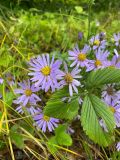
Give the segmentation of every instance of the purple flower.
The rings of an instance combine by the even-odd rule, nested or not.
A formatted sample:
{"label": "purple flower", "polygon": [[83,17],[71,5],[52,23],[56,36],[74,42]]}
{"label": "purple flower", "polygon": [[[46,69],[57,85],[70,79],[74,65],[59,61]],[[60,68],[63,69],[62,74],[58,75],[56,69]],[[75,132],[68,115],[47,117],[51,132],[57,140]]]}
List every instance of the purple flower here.
{"label": "purple flower", "polygon": [[78,40],[82,40],[83,36],[83,32],[79,32],[78,35]]}
{"label": "purple flower", "polygon": [[120,61],[117,55],[114,55],[111,61],[110,61],[108,66],[111,67],[116,68],[120,68]]}
{"label": "purple flower", "polygon": [[81,97],[79,97],[78,101],[80,105],[84,102],[83,101]]}
{"label": "purple flower", "polygon": [[90,47],[87,45],[86,44],[82,50],[79,50],[78,45],[76,45],[76,47],[72,50],[74,51],[68,51],[69,53],[69,57],[70,55],[69,60],[73,60],[73,63],[69,66],[71,67],[75,66],[76,64],[78,68],[79,66],[82,67],[88,66],[87,65],[89,61],[86,57],[86,53],[90,50]]}
{"label": "purple flower", "polygon": [[80,78],[83,77],[77,74],[79,74],[81,70],[77,68],[75,68],[70,72],[72,73],[68,72],[68,68],[65,62],[64,64],[65,72],[59,70],[59,72],[57,76],[57,79],[62,80],[60,82],[60,86],[68,85],[69,87],[69,92],[71,97],[73,94],[73,89],[77,94],[78,92],[78,91],[77,87],[80,86],[80,82],[77,80],[76,79],[76,78]]}
{"label": "purple flower", "polygon": [[3,80],[4,81],[0,76],[0,84],[3,84]]}
{"label": "purple flower", "polygon": [[7,73],[9,74],[6,74],[6,78],[9,85],[14,85],[15,84],[14,79],[14,78],[11,73]]}
{"label": "purple flower", "polygon": [[99,37],[100,41],[104,40],[106,33],[105,32],[101,32],[99,35]]}
{"label": "purple flower", "polygon": [[37,114],[42,112],[42,110],[41,109],[37,107],[36,109],[36,106],[34,104],[30,104],[28,103],[25,107],[21,105],[16,108],[16,111],[20,114],[26,113],[25,112],[25,110],[30,114],[33,116],[35,116]]}
{"label": "purple flower", "polygon": [[95,53],[95,60],[91,60],[91,61],[87,66],[87,70],[86,71],[96,70],[97,69],[104,68],[109,66],[109,60],[108,62],[107,58],[110,53],[108,51],[104,51],[104,52],[99,48]]}
{"label": "purple flower", "polygon": [[21,89],[16,89],[15,92],[17,94],[21,94],[21,96],[17,98],[18,99],[13,102],[17,104],[22,104],[24,106],[28,105],[26,104],[28,103],[32,103],[36,104],[37,101],[41,101],[41,99],[34,93],[36,92],[41,89],[38,87],[36,88],[34,84],[31,85],[29,80],[27,81],[23,81],[23,83],[19,83],[19,87],[20,85]]}
{"label": "purple flower", "polygon": [[118,142],[116,146],[117,151],[120,151],[120,142]]}
{"label": "purple flower", "polygon": [[106,44],[106,40],[101,40],[101,38],[99,34],[95,35],[97,36],[93,36],[90,40],[90,44],[93,46],[93,50],[95,50],[99,48],[104,49],[105,48],[107,43]]}
{"label": "purple flower", "polygon": [[49,117],[41,113],[42,114],[39,114],[35,116],[34,115],[35,124],[39,130],[39,128],[44,132],[46,132],[47,128],[48,128],[48,129],[51,133],[54,129],[55,128],[59,125],[56,123],[59,123],[59,120],[55,118]]}
{"label": "purple flower", "polygon": [[36,87],[41,86],[42,90],[45,90],[46,93],[50,88],[52,91],[52,92],[55,91],[55,88],[59,88],[56,77],[56,73],[59,68],[61,64],[61,61],[57,60],[58,61],[54,61],[54,57],[52,57],[51,63],[50,60],[49,54],[44,55],[44,53],[42,56],[38,56],[36,59],[32,59],[30,63],[29,63],[31,66],[30,70],[34,71],[28,74],[34,77],[30,79],[34,82]]}
{"label": "purple flower", "polygon": [[114,34],[113,37],[114,37],[115,45],[118,47],[120,44],[120,33],[116,34]]}
{"label": "purple flower", "polygon": [[73,129],[69,126],[68,125],[67,132],[67,133],[71,135],[75,133],[75,130]]}
{"label": "purple flower", "polygon": [[110,101],[112,102],[108,103],[107,104],[112,112],[114,113],[114,116],[117,128],[118,127],[120,127],[120,104],[119,104],[115,101]]}
{"label": "purple flower", "polygon": [[106,84],[102,90],[102,97],[106,103],[110,103],[113,99],[115,101],[116,100],[117,101],[119,96],[120,99],[119,94],[117,94],[117,91],[115,89],[115,84],[107,84],[107,86]]}

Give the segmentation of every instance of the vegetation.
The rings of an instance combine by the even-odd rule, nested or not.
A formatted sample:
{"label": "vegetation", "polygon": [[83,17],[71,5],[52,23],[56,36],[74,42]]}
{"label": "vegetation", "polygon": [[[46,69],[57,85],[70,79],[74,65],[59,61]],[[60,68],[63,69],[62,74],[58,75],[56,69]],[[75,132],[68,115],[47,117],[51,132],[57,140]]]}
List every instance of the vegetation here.
{"label": "vegetation", "polygon": [[[52,160],[56,160],[101,159],[120,159],[120,133],[119,124],[116,123],[115,114],[117,110],[120,117],[120,111],[115,108],[120,102],[119,94],[120,86],[119,56],[120,52],[119,38],[120,14],[120,2],[116,0],[27,0],[1,0],[0,3],[0,158],[3,160],[22,160],[26,159],[35,160],[39,159]],[[89,47],[86,52],[89,60],[95,61],[99,47],[96,51],[94,48],[95,43],[92,44],[91,38],[99,35],[96,44],[97,46],[98,40],[107,42],[103,48],[102,53],[106,50],[109,51],[109,55],[105,52],[105,56],[101,61],[102,63],[107,56],[107,66],[101,67],[96,70],[97,67],[90,70],[90,66],[85,62],[85,66],[77,65],[78,73],[72,76],[72,70],[75,66],[70,67],[73,62],[69,57],[71,57],[70,52],[75,52],[75,47],[78,45],[81,55],[86,43]],[[54,73],[52,79],[56,80],[60,85],[56,86],[53,81],[49,83],[41,81],[38,86],[37,83],[42,78],[36,70],[36,65],[40,66],[40,70],[45,77],[50,74],[52,67],[49,69],[48,60],[52,61],[52,57],[55,57],[54,64],[56,61],[56,68],[53,67]],[[112,106],[111,103],[106,102],[105,95],[101,96],[105,90],[105,86],[112,87],[116,97],[112,97],[116,104]],[[70,74],[66,76],[61,76],[60,71],[65,72],[65,66],[64,62],[67,64]],[[75,76],[83,76],[78,78],[75,87],[72,87],[72,92],[69,86],[75,78]],[[43,61],[46,59],[48,65],[43,67],[37,58],[39,55]],[[27,86],[29,82],[22,84],[23,80],[28,81],[30,78],[31,84],[35,85],[32,89]],[[115,55],[117,59],[114,66],[112,60]],[[30,99],[32,92],[36,93],[34,98]],[[118,34],[118,40],[115,40],[114,33]],[[26,97],[19,98],[23,93]],[[63,87],[61,79],[65,80]],[[41,120],[45,121],[43,126]],[[82,56],[82,61],[86,58]],[[37,80],[33,79],[36,75]],[[47,59],[48,53],[50,57]],[[101,34],[103,39],[100,39]],[[49,117],[55,117],[52,119]]]}

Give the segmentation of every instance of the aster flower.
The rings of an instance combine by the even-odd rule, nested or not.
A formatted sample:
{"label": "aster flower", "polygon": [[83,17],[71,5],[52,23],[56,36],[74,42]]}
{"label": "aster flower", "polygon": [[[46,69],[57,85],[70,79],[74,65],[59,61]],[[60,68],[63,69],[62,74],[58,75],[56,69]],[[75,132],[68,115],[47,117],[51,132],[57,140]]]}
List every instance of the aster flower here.
{"label": "aster flower", "polygon": [[116,34],[114,34],[113,37],[114,37],[115,45],[118,47],[120,44],[120,33]]}
{"label": "aster flower", "polygon": [[99,48],[95,53],[95,60],[91,60],[91,61],[87,66],[87,70],[86,71],[96,70],[97,69],[104,68],[109,66],[109,60],[108,62],[107,58],[110,53],[108,51],[104,51],[104,52]]}
{"label": "aster flower", "polygon": [[0,84],[3,84],[3,80],[4,81],[0,76]]}
{"label": "aster flower", "polygon": [[75,133],[75,130],[73,129],[69,126],[68,125],[67,132],[67,133],[71,135]]}
{"label": "aster flower", "polygon": [[116,146],[117,151],[120,151],[120,142],[118,142]]}
{"label": "aster flower", "polygon": [[99,35],[99,37],[100,41],[104,40],[106,33],[105,32],[101,32]]}
{"label": "aster flower", "polygon": [[83,32],[79,32],[78,35],[78,40],[80,40],[81,41],[83,37]]}
{"label": "aster flower", "polygon": [[78,101],[80,105],[81,105],[83,101],[80,96]]}
{"label": "aster flower", "polygon": [[116,100],[117,101],[119,96],[120,99],[119,94],[116,93],[118,93],[115,89],[115,84],[108,84],[104,86],[102,90],[102,97],[106,103],[110,103],[113,99],[115,101]]}
{"label": "aster flower", "polygon": [[37,89],[33,83],[31,86],[30,81],[30,80],[27,81],[23,81],[23,83],[19,83],[19,85],[21,88],[20,89],[16,89],[15,92],[17,94],[21,94],[21,96],[17,98],[18,99],[14,101],[14,103],[19,104],[23,103],[22,104],[24,107],[25,105],[26,107],[27,103],[32,103],[37,104],[35,103],[42,100],[34,93],[40,90],[40,89],[38,86]]}
{"label": "aster flower", "polygon": [[109,67],[118,68],[120,68],[120,61],[118,56],[116,55],[114,55],[112,59],[109,63]]}
{"label": "aster flower", "polygon": [[9,85],[14,85],[15,84],[14,79],[14,78],[11,73],[7,73],[9,74],[6,74],[6,78]]}
{"label": "aster flower", "polygon": [[118,127],[120,127],[120,104],[119,104],[115,101],[114,100],[109,103],[107,103],[107,104],[112,112],[114,113],[114,116],[117,128]]}
{"label": "aster flower", "polygon": [[95,36],[94,36],[90,39],[90,43],[93,47],[93,50],[95,50],[99,48],[105,49],[103,48],[105,48],[107,43],[106,44],[106,40],[100,38],[102,37],[98,34]]}
{"label": "aster flower", "polygon": [[26,113],[25,112],[25,110],[30,114],[33,116],[35,116],[37,114],[42,112],[42,110],[34,105],[35,104],[29,103],[25,106],[23,106],[21,105],[16,108],[16,111],[20,114]]}
{"label": "aster flower", "polygon": [[77,87],[80,86],[80,82],[77,80],[75,79],[83,77],[77,74],[79,74],[81,70],[77,68],[74,68],[71,72],[71,74],[68,70],[68,68],[66,63],[64,63],[65,72],[59,70],[59,74],[57,75],[57,79],[61,80],[60,83],[61,88],[62,87],[66,85],[70,86],[69,87],[69,92],[71,97],[73,94],[73,89],[77,94],[78,92],[78,91]]}
{"label": "aster flower", "polygon": [[72,50],[74,51],[68,51],[69,53],[69,57],[70,55],[69,60],[73,60],[73,63],[69,66],[71,67],[75,66],[76,64],[78,68],[80,65],[80,67],[84,67],[89,63],[87,62],[91,61],[86,58],[87,55],[86,54],[90,49],[91,48],[87,45],[86,44],[82,50],[79,50],[78,45],[76,45],[76,47]]}
{"label": "aster flower", "polygon": [[49,117],[41,113],[35,116],[34,117],[35,122],[35,126],[37,126],[37,128],[43,130],[41,131],[46,132],[47,128],[49,128],[47,129],[51,132],[59,125],[56,123],[59,123],[59,120],[55,118]]}
{"label": "aster flower", "polygon": [[32,59],[30,63],[29,63],[31,66],[30,70],[34,71],[28,74],[34,77],[30,79],[34,82],[35,82],[35,86],[38,87],[39,85],[42,89],[43,91],[44,89],[46,93],[50,88],[53,91],[51,92],[55,91],[55,88],[59,88],[56,77],[56,72],[59,68],[61,64],[61,61],[57,60],[58,61],[54,61],[54,57],[52,57],[51,63],[50,60],[49,54],[44,55],[44,53],[42,56],[38,56],[36,59]]}

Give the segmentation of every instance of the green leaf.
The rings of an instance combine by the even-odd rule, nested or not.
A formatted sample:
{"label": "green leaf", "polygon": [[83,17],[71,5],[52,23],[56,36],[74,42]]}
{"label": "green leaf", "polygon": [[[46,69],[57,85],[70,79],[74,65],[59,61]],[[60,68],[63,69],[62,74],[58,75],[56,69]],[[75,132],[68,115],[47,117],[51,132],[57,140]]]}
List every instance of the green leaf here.
{"label": "green leaf", "polygon": [[80,6],[75,6],[75,9],[79,15],[80,14],[83,12],[83,8]]}
{"label": "green leaf", "polygon": [[[83,103],[81,114],[81,123],[86,133],[89,137],[91,139],[96,143],[97,143],[102,146],[108,146],[113,140],[113,133],[115,125],[113,113],[110,110],[99,98],[93,95],[89,95],[91,96],[86,96]],[[108,132],[105,132],[101,127],[99,123],[100,118],[102,118],[104,121],[108,130]]]}
{"label": "green leaf", "polygon": [[15,97],[15,95],[11,92],[6,92],[5,97],[6,103],[9,105],[11,105],[13,101],[13,100]]}
{"label": "green leaf", "polygon": [[24,147],[24,140],[23,136],[19,133],[20,131],[19,130],[19,126],[20,125],[16,124],[12,126],[10,130],[10,137],[12,141],[18,148],[23,149]]}
{"label": "green leaf", "polygon": [[23,149],[24,147],[24,140],[22,135],[16,132],[10,132],[10,137],[12,141],[18,148]]}
{"label": "green leaf", "polygon": [[48,148],[52,154],[56,153],[58,149],[57,149],[56,145],[58,145],[57,141],[55,136],[51,137],[48,141]]}
{"label": "green leaf", "polygon": [[87,81],[87,86],[90,87],[96,87],[100,85],[112,83],[120,82],[120,69],[112,68],[103,68],[105,69],[101,69],[94,71],[92,71],[89,75]]}
{"label": "green leaf", "polygon": [[68,126],[64,125],[59,125],[58,129],[57,127],[55,131],[56,139],[59,145],[67,146],[71,146],[72,144],[72,140],[69,134],[66,133],[66,127]]}
{"label": "green leaf", "polygon": [[66,93],[65,90],[66,89],[63,89],[58,91],[54,94],[53,94],[51,98],[47,103],[44,110],[44,114],[48,116],[54,117],[62,119],[71,119],[78,113],[79,105],[78,98],[74,98],[70,100],[72,101],[68,102],[63,102],[62,99],[63,98],[67,95],[65,94],[68,94],[68,90]]}

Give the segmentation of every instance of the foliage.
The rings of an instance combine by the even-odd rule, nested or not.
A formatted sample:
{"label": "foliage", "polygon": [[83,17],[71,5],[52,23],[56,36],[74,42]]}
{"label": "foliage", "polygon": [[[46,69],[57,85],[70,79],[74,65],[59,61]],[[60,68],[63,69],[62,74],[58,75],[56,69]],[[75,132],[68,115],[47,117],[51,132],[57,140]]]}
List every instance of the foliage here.
{"label": "foliage", "polygon": [[[115,121],[113,117],[113,113],[105,103],[100,99],[102,86],[117,83],[116,87],[119,91],[120,85],[120,73],[119,69],[111,68],[100,69],[87,74],[83,69],[81,73],[83,77],[80,81],[85,86],[78,89],[78,94],[74,93],[72,97],[69,96],[68,87],[64,87],[54,93],[41,91],[36,94],[44,101],[39,102],[37,107],[44,106],[44,115],[60,119],[59,127],[55,129],[54,134],[48,133],[44,134],[37,128],[31,115],[26,111],[24,115],[20,115],[16,110],[16,106],[13,102],[16,97],[14,90],[17,88],[17,84],[25,79],[28,79],[28,61],[33,58],[42,53],[50,53],[50,58],[53,54],[55,58],[66,62],[70,66],[70,62],[68,59],[68,52],[77,42],[81,49],[88,41],[90,37],[102,31],[107,33],[108,47],[107,49],[110,50],[110,61],[113,54],[113,51],[115,47],[111,38],[114,32],[118,32],[120,24],[119,15],[120,2],[116,0],[79,0],[56,0],[6,0],[0,0],[0,72],[0,78],[4,78],[4,83],[0,85],[0,103],[0,150],[3,150],[4,155],[4,150],[11,155],[12,159],[16,159],[15,149],[24,150],[28,154],[33,155],[37,159],[41,158],[48,159],[48,151],[56,159],[56,155],[64,160],[68,153],[76,154],[78,157],[79,148],[85,157],[86,153],[83,143],[89,148],[88,151],[91,155],[87,155],[86,159],[91,158],[95,159],[96,154],[98,159],[102,156],[102,159],[110,158],[119,159],[119,152],[116,152],[116,141],[119,141],[120,134],[119,129],[115,129]],[[6,73],[11,73],[15,79],[15,85],[9,85]],[[107,133],[99,122],[102,118],[107,128]],[[78,33],[83,31],[84,35],[81,41],[79,40]],[[69,126],[75,130],[75,133],[68,133]],[[89,58],[93,58],[93,50],[88,53]],[[83,105],[79,104],[80,97],[83,101]],[[77,149],[74,147],[80,145]],[[67,159],[71,159],[68,156]],[[66,155],[62,150],[64,150]]]}

